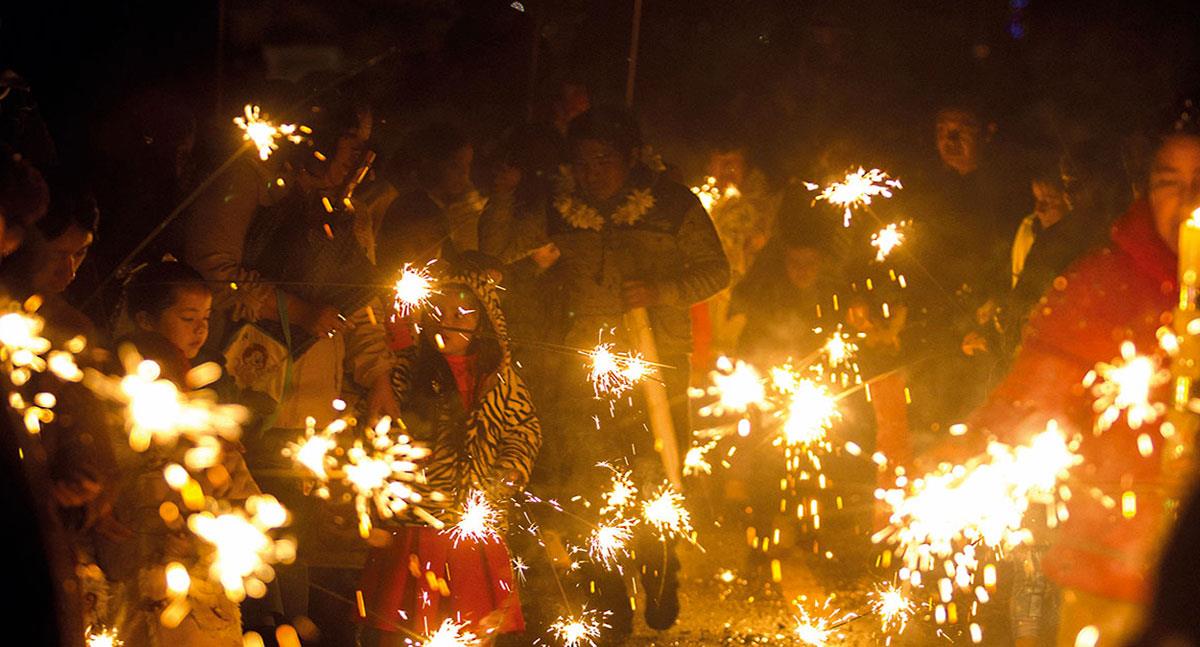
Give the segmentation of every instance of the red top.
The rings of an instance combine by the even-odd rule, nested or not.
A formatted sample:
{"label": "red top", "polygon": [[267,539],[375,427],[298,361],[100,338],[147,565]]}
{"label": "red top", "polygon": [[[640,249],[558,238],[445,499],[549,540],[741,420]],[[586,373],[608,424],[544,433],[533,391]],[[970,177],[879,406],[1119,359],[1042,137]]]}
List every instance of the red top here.
{"label": "red top", "polygon": [[[975,429],[986,428],[1010,441],[1019,441],[1043,429],[1046,420],[1054,418],[1069,432],[1080,432],[1084,439],[1081,449],[1085,462],[1072,471],[1069,517],[1058,532],[1044,564],[1047,575],[1061,585],[1106,597],[1137,602],[1145,599],[1163,511],[1159,479],[1161,464],[1157,449],[1163,441],[1152,424],[1132,431],[1122,417],[1111,429],[1094,436],[1093,398],[1082,385],[1083,376],[1097,364],[1119,358],[1121,342],[1132,341],[1140,353],[1152,353],[1157,346],[1156,329],[1170,323],[1176,297],[1177,257],[1157,234],[1148,205],[1139,201],[1113,227],[1111,246],[1080,259],[1050,290],[1031,317],[1021,349],[1008,375],[973,418]],[[1137,513],[1131,520],[1121,517],[1120,495],[1129,489],[1137,494]],[[1139,455],[1136,438],[1144,431],[1152,434],[1157,450],[1149,458]],[[1119,502],[1114,508],[1105,508],[1089,491],[1096,488]]]}
{"label": "red top", "polygon": [[457,386],[459,395],[466,410],[470,411],[477,384],[476,371],[476,355],[443,355],[447,362],[454,376]]}

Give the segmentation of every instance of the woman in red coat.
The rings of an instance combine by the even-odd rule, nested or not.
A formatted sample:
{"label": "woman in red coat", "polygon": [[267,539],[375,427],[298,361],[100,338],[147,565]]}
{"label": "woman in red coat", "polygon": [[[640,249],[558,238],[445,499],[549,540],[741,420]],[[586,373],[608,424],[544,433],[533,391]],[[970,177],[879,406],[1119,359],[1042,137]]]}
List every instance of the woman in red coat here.
{"label": "woman in red coat", "polygon": [[[1179,226],[1200,203],[1200,130],[1193,119],[1179,122],[1161,138],[1155,153],[1145,200],[1136,202],[1113,227],[1110,245],[1078,261],[1035,306],[1012,370],[973,419],[973,426],[1016,442],[1042,428],[1052,418],[1083,437],[1084,464],[1074,470],[1069,514],[1042,562],[1045,575],[1061,588],[1058,644],[1073,644],[1078,631],[1089,624],[1099,628],[1104,644],[1120,645],[1139,624],[1164,521],[1161,464],[1157,451],[1145,458],[1138,451],[1137,436],[1151,428],[1132,430],[1121,420],[1098,436],[1091,433],[1094,423],[1093,400],[1082,384],[1083,376],[1097,364],[1120,356],[1120,344],[1131,340],[1141,352],[1151,352],[1157,344],[1156,330],[1169,322],[1177,294],[1176,280]],[[1126,520],[1119,506],[1107,507],[1088,492],[1095,488],[1118,500],[1127,491],[1135,494],[1137,514]]]}

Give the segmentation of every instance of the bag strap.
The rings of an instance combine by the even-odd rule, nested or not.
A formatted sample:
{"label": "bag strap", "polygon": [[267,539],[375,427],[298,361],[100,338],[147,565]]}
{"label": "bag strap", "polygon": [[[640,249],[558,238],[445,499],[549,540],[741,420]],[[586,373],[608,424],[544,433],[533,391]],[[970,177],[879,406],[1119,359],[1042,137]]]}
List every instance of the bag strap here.
{"label": "bag strap", "polygon": [[258,430],[259,435],[266,434],[269,430],[274,428],[280,414],[280,410],[292,388],[293,375],[292,342],[287,305],[287,295],[281,290],[276,288],[274,293],[276,301],[278,315],[286,348],[283,386],[280,393],[280,399],[278,404],[269,416],[264,418]]}

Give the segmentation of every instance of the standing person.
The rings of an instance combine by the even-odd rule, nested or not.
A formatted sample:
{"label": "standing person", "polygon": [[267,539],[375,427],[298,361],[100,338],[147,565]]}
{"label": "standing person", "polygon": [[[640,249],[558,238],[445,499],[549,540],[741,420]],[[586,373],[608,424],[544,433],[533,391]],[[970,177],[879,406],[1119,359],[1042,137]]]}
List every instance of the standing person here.
{"label": "standing person", "polygon": [[[561,252],[554,262],[562,274],[568,321],[564,342],[573,348],[593,348],[599,335],[620,326],[625,311],[647,307],[661,363],[670,368],[663,370],[679,449],[689,447],[690,431],[688,396],[690,336],[689,308],[728,285],[729,266],[711,221],[696,197],[686,188],[661,176],[639,162],[640,135],[631,115],[615,110],[593,109],[573,120],[567,133],[573,164],[560,178],[552,196],[524,212],[492,211],[483,242],[485,250],[515,259],[551,243]],[[663,472],[643,415],[619,408],[615,419],[604,402],[594,402],[583,362],[558,376],[564,384],[553,427],[563,435],[548,438],[546,456],[558,463],[545,470],[548,479],[535,485],[558,494],[576,493],[581,483],[598,474],[595,464],[602,461],[630,461],[639,484],[652,489],[662,482]],[[662,569],[662,561],[648,556],[643,575],[648,625],[659,630],[673,626],[678,614],[676,559]],[[603,571],[594,577],[601,606],[614,611],[610,623],[618,634],[632,631],[632,610],[622,577]],[[633,340],[621,333],[614,339],[619,349],[632,349]],[[591,414],[601,415],[599,430]],[[653,549],[638,554],[657,555],[660,551]],[[592,400],[596,406],[579,406]]]}
{"label": "standing person", "polygon": [[1081,628],[1097,626],[1105,644],[1120,645],[1139,627],[1150,588],[1151,568],[1166,518],[1164,492],[1169,475],[1163,473],[1159,447],[1146,457],[1138,449],[1138,431],[1119,420],[1100,435],[1092,434],[1095,413],[1092,400],[1078,383],[1097,364],[1120,356],[1120,345],[1128,340],[1144,351],[1158,346],[1156,332],[1179,298],[1176,283],[1179,227],[1200,203],[1200,135],[1194,108],[1181,120],[1177,111],[1157,142],[1145,200],[1135,202],[1115,224],[1107,247],[1082,257],[1066,274],[1065,283],[1047,292],[1044,305],[1031,315],[1020,350],[1008,375],[973,417],[972,427],[1015,441],[1043,429],[1050,418],[1084,437],[1080,450],[1085,463],[1073,471],[1073,491],[1127,492],[1137,500],[1137,514],[1127,519],[1089,495],[1074,497],[1067,503],[1069,516],[1061,525],[1041,563],[1044,574],[1061,589],[1058,644],[1072,644]]}
{"label": "standing person", "polygon": [[[401,352],[392,380],[409,435],[432,450],[424,465],[427,491],[448,495],[435,514],[451,525],[473,491],[485,492],[491,505],[498,506],[525,487],[541,444],[541,428],[525,385],[513,367],[497,288],[487,272],[471,267],[447,269],[425,315],[417,343]],[[468,623],[468,629],[489,641],[498,635],[523,631],[524,623],[507,545],[502,537],[456,539],[425,524],[398,527],[388,536],[378,536],[364,572],[361,587],[372,644],[382,647],[408,645],[404,630],[428,635],[447,619]],[[449,589],[436,587],[425,574],[445,579]],[[422,572],[414,572],[409,564],[414,557]]]}
{"label": "standing person", "polygon": [[247,436],[247,462],[263,490],[279,498],[293,512],[301,551],[295,564],[282,569],[267,599],[243,607],[247,627],[271,636],[274,625],[309,614],[309,574],[330,578],[317,586],[311,613],[327,640],[351,628],[343,602],[325,594],[324,589],[350,590],[364,555],[345,539],[356,534],[352,527],[326,515],[326,510],[303,494],[301,472],[280,453],[286,444],[303,435],[310,415],[322,427],[336,415],[330,404],[342,398],[357,406],[367,418],[398,413],[389,379],[392,359],[380,323],[384,309],[373,299],[379,281],[353,230],[353,217],[339,209],[328,210],[323,204],[341,205],[346,185],[365,161],[373,121],[369,109],[339,96],[305,110],[296,121],[312,127],[312,147],[294,146],[264,162],[246,157],[201,197],[186,223],[185,260],[217,288],[213,335],[226,357],[230,373],[240,386],[270,394],[276,406],[266,428]]}

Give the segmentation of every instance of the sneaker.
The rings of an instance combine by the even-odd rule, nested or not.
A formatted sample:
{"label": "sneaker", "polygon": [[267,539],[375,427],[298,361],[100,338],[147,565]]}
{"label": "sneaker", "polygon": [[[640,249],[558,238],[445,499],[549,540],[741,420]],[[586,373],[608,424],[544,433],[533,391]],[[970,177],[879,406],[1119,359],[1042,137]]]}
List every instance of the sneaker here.
{"label": "sneaker", "polygon": [[663,631],[672,627],[677,621],[680,609],[678,594],[679,583],[678,578],[679,563],[672,553],[664,572],[661,564],[652,566],[647,564],[643,565],[642,582],[645,592],[645,619],[648,626],[658,631]]}

